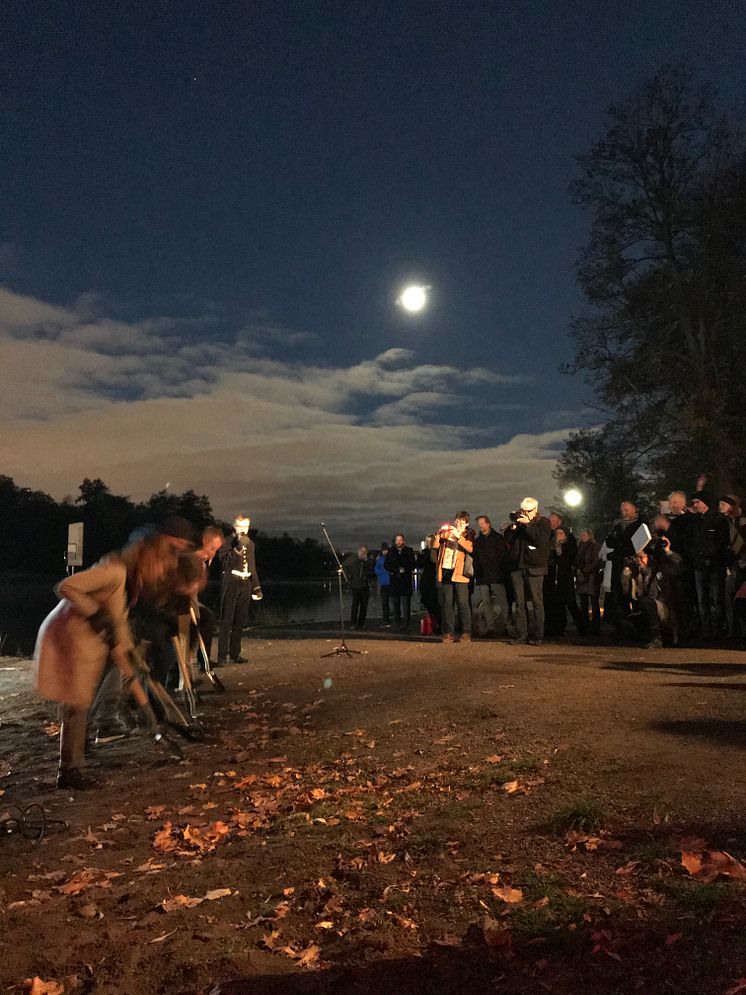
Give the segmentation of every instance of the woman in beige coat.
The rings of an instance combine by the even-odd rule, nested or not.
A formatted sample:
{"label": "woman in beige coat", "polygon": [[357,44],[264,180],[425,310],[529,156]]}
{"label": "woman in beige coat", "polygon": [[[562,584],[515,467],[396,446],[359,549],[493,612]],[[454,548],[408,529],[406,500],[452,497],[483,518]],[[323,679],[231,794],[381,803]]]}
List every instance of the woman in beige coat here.
{"label": "woman in beige coat", "polygon": [[60,760],[57,782],[59,788],[92,788],[95,783],[82,772],[88,711],[109,660],[121,670],[127,686],[140,706],[145,708],[151,723],[156,721],[142,687],[135,679],[128,654],[135,648],[128,621],[129,607],[143,595],[158,588],[175,566],[174,554],[162,536],[154,536],[133,544],[121,552],[109,555],[90,568],[66,578],[54,588],[61,601],[42,623],[38,634],[35,655],[37,663],[37,690],[43,697],[61,703]]}

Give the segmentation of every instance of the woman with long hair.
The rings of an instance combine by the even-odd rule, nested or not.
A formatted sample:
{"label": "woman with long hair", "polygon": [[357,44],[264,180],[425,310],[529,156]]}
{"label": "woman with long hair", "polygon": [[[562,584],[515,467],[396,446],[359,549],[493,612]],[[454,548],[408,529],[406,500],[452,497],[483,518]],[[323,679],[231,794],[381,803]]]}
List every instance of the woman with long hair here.
{"label": "woman with long hair", "polygon": [[57,784],[59,788],[87,789],[96,785],[83,771],[88,713],[108,662],[117,667],[127,688],[143,710],[150,732],[157,732],[157,721],[130,662],[130,655],[135,646],[128,620],[129,609],[141,599],[165,584],[177,565],[175,555],[165,535],[153,535],[131,544],[122,551],[108,555],[90,568],[67,577],[56,586],[55,592],[61,600],[41,625],[36,644],[37,690],[43,697],[61,703],[60,757]]}

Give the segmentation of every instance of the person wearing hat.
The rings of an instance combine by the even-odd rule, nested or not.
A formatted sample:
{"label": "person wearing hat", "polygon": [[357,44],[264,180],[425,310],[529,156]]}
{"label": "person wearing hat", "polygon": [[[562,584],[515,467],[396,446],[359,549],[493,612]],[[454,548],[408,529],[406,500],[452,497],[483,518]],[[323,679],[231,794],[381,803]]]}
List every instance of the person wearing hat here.
{"label": "person wearing hat", "polygon": [[729,532],[729,541],[727,555],[724,601],[727,637],[733,638],[742,633],[735,613],[735,595],[746,579],[746,518],[743,514],[740,498],[734,495],[722,495],[719,500],[719,509],[728,524]]}
{"label": "person wearing hat", "polygon": [[700,634],[703,639],[720,639],[723,631],[723,611],[726,570],[730,532],[727,519],[717,510],[715,498],[705,491],[699,489],[692,497],[692,510],[694,514],[692,537],[692,557],[694,566],[696,590],[701,629]]}
{"label": "person wearing hat", "polygon": [[[538,501],[532,497],[526,497],[521,503],[519,510],[505,534],[506,541],[511,549],[514,563],[512,575],[516,609],[515,625],[517,633],[514,643],[528,643],[532,645],[541,645],[544,633],[543,581],[548,571],[548,565],[551,546],[552,528],[549,519],[539,515]],[[526,595],[526,591],[533,606],[533,619],[532,630],[529,635]]]}
{"label": "person wearing hat", "polygon": [[241,655],[241,644],[242,632],[248,621],[251,602],[261,600],[263,596],[256,567],[255,546],[249,535],[251,521],[247,515],[239,514],[234,521],[234,534],[221,548],[218,555],[222,568],[221,603],[221,619],[218,640],[218,665],[225,665],[229,656],[233,663],[244,663],[248,660]]}

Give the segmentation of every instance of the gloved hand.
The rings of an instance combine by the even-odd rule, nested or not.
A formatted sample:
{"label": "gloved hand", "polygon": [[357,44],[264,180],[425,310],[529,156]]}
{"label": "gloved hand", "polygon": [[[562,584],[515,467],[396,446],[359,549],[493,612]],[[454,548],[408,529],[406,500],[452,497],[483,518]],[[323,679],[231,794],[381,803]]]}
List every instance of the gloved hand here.
{"label": "gloved hand", "polygon": [[111,618],[103,608],[99,608],[93,615],[89,616],[87,620],[93,631],[102,636],[111,648],[115,645],[115,627]]}

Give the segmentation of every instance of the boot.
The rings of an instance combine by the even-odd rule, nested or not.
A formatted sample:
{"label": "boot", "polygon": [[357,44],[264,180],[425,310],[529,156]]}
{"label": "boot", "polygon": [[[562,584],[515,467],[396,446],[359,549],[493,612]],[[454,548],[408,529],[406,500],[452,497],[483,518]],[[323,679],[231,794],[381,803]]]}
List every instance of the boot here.
{"label": "boot", "polygon": [[99,786],[96,780],[83,772],[80,768],[60,768],[57,777],[57,789],[90,790]]}

